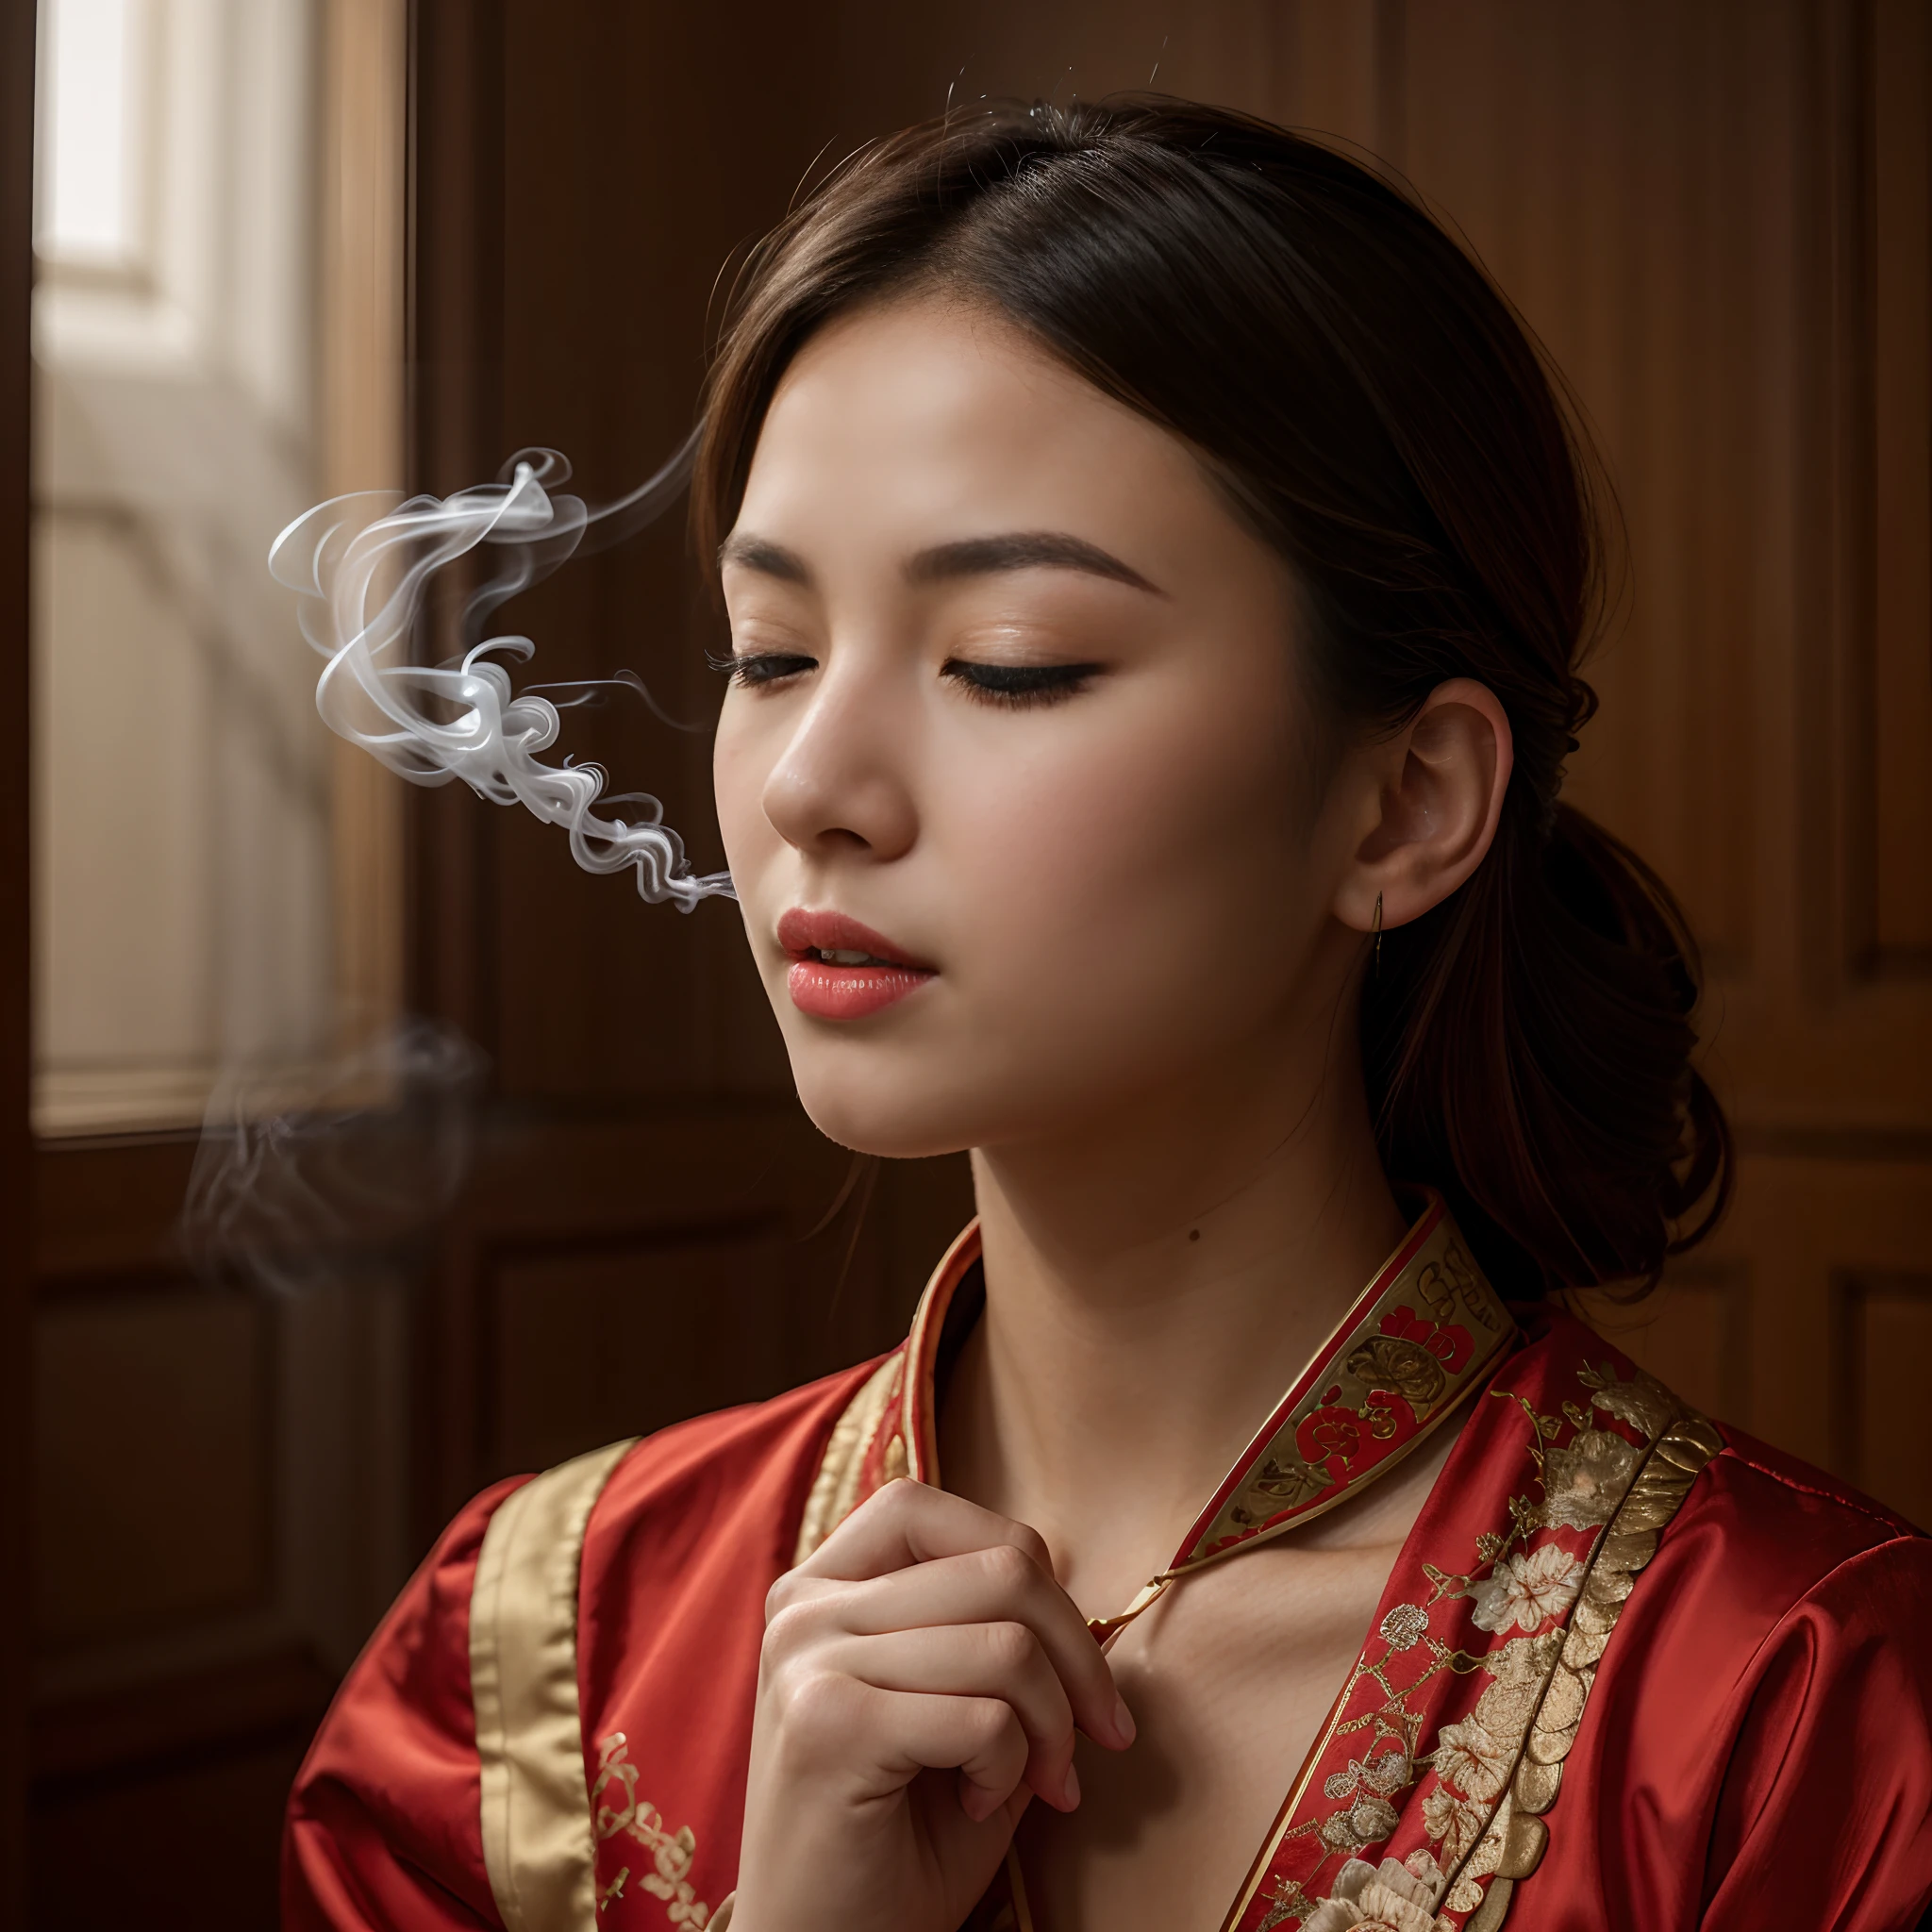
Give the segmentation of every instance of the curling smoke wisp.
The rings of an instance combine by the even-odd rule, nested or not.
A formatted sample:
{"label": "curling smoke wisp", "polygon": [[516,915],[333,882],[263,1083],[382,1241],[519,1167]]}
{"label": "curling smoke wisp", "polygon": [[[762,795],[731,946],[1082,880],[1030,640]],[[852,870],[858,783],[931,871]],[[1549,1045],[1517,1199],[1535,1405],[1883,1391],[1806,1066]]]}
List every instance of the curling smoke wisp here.
{"label": "curling smoke wisp", "polygon": [[[733,896],[728,874],[694,874],[656,798],[643,793],[604,795],[608,774],[597,764],[547,763],[540,757],[559,736],[559,709],[533,691],[517,695],[501,659],[527,660],[535,652],[531,639],[516,635],[480,637],[497,608],[580,550],[606,547],[647,524],[685,488],[696,447],[694,435],[663,469],[628,495],[597,511],[557,488],[571,475],[568,461],[552,450],[525,450],[504,467],[508,479],[438,498],[358,494],[331,499],[294,521],[277,539],[268,559],[275,577],[300,595],[303,634],[326,661],[318,684],[317,708],[327,725],[410,782],[430,786],[459,780],[491,802],[524,805],[544,822],[565,827],[576,862],[593,874],[633,870],[645,901],[672,901],[687,911],[707,896]],[[430,582],[438,572],[487,544],[496,567],[464,606],[462,636],[477,639],[458,660],[432,668],[407,660]],[[599,815],[598,804],[625,808],[622,816]]]}

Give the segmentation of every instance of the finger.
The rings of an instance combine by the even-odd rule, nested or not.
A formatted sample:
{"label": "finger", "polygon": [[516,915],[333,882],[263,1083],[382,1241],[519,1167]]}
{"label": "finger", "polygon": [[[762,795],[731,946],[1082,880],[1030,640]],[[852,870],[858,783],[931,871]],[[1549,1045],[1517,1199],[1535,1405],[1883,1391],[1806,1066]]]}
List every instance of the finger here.
{"label": "finger", "polygon": [[929,1485],[903,1478],[891,1482],[857,1508],[791,1575],[860,1581],[923,1562],[1004,1544],[1019,1550],[1050,1574],[1052,1559],[1043,1541],[1034,1529]]}
{"label": "finger", "polygon": [[1079,1728],[1108,1748],[1124,1748],[1134,1740],[1134,1724],[1114,1683],[1108,1661],[1072,1601],[1055,1581],[1011,1545],[1002,1544],[956,1557],[938,1558],[859,1583],[805,1582],[793,1602],[811,1605],[813,1615],[852,1635],[875,1636],[894,1631],[1009,1622],[1024,1624],[1038,1641],[1065,1691]]}
{"label": "finger", "polygon": [[1074,1741],[1073,1711],[1064,1690],[1035,1633],[1018,1622],[956,1624],[852,1639],[826,1651],[826,1665],[879,1690],[1001,1700],[1013,1711],[1028,1742],[1024,1782],[1056,1809],[1070,1810],[1074,1800],[1069,1790]]}
{"label": "finger", "polygon": [[895,1760],[887,1769],[908,1781],[922,1769],[957,1769],[960,1775],[960,1801],[970,1819],[981,1823],[1022,1791],[1028,1755],[1027,1738],[1011,1707],[1000,1699],[923,1694],[879,1693],[890,1698],[879,1722],[884,1734],[891,1739]]}

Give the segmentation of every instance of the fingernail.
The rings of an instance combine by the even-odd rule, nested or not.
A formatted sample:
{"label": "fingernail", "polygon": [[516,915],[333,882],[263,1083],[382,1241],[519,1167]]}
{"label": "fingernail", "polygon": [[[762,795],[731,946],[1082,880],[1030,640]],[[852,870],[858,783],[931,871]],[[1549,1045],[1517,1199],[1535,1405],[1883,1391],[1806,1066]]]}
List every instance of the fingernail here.
{"label": "fingernail", "polygon": [[1075,1767],[1070,1763],[1065,1783],[1063,1795],[1065,1807],[1070,1810],[1077,1807],[1080,1800],[1080,1787]]}
{"label": "fingernail", "polygon": [[1117,1694],[1116,1704],[1113,1720],[1116,1730],[1124,1744],[1131,1744],[1137,1734],[1134,1719],[1123,1697]]}

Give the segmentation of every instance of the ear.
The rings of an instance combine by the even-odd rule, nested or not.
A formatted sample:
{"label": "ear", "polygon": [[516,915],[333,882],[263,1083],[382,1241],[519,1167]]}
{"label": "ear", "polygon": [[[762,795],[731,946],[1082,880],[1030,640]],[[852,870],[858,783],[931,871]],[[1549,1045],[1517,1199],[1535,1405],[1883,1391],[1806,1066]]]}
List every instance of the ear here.
{"label": "ear", "polygon": [[1364,802],[1362,834],[1334,904],[1336,917],[1359,932],[1372,929],[1379,893],[1384,929],[1407,924],[1438,905],[1466,880],[1491,848],[1513,763],[1513,739],[1506,711],[1491,691],[1474,680],[1458,677],[1436,687],[1404,732],[1364,750],[1374,772],[1374,802]]}

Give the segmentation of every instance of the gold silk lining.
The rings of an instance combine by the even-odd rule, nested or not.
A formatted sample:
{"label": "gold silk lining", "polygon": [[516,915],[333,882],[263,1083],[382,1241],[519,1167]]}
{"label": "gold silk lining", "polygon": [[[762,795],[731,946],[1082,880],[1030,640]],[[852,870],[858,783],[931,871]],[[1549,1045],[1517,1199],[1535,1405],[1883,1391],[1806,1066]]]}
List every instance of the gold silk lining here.
{"label": "gold silk lining", "polygon": [[904,1362],[897,1350],[879,1365],[843,1411],[834,1428],[807,1501],[794,1551],[794,1566],[807,1560],[857,1504],[864,1455],[891,1397]]}
{"label": "gold silk lining", "polygon": [[577,1689],[576,1656],[577,1597],[581,1551],[591,1510],[634,1438],[576,1457],[532,1480],[507,1498],[492,1516],[482,1543],[471,1603],[470,1662],[481,1784],[481,1834],[486,1871],[506,1932],[595,1932],[594,1843]]}

